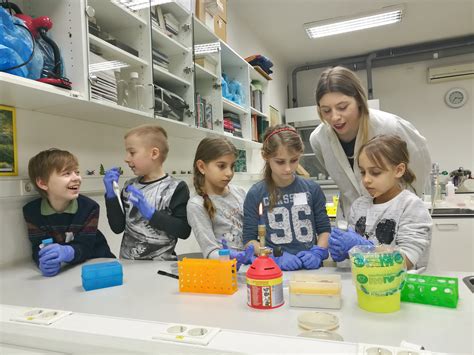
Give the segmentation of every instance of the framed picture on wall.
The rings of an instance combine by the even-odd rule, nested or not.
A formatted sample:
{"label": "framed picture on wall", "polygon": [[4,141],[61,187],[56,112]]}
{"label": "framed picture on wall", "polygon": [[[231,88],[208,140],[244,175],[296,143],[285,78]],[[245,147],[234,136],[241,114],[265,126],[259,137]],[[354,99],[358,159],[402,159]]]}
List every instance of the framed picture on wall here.
{"label": "framed picture on wall", "polygon": [[16,123],[15,108],[0,105],[0,176],[14,176],[18,175],[17,147],[16,132]]}

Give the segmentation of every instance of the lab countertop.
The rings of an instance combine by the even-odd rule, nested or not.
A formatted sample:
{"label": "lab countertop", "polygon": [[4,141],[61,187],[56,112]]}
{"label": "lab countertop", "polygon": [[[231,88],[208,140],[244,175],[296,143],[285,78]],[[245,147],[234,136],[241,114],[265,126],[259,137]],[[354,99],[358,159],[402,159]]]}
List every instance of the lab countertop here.
{"label": "lab countertop", "polygon": [[[178,292],[178,280],[169,277],[158,275],[157,270],[171,271],[171,262],[130,261],[122,260],[124,276],[124,285],[86,292],[81,287],[81,266],[68,267],[57,276],[52,278],[42,277],[32,261],[0,270],[0,303],[8,305],[58,309],[84,313],[173,323],[194,324],[233,330],[288,336],[296,336],[303,331],[297,327],[297,318],[301,313],[315,309],[289,307],[288,287],[284,288],[285,304],[280,308],[265,311],[253,309],[247,306],[247,292],[245,284],[239,283],[239,290],[233,295],[191,294]],[[446,308],[402,302],[400,312],[381,314],[366,312],[358,307],[355,289],[352,283],[350,270],[330,267],[308,272],[321,273],[336,273],[341,275],[343,304],[340,310],[316,310],[329,312],[338,316],[340,325],[336,331],[348,342],[379,344],[399,346],[401,341],[419,344],[432,351],[454,353],[474,353],[474,319],[473,310],[474,296],[461,280],[468,273],[442,273],[443,276],[459,277],[459,290],[460,298],[457,309]],[[292,272],[285,272],[284,279],[288,280]],[[241,280],[245,273],[240,270],[239,275]],[[87,263],[93,263],[104,260],[92,260]]]}

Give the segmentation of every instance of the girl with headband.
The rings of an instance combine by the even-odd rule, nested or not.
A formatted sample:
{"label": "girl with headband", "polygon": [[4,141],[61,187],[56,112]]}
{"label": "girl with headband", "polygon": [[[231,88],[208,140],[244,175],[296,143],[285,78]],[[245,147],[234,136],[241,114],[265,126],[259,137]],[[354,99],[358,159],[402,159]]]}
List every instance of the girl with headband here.
{"label": "girl with headband", "polygon": [[[258,224],[265,224],[266,235],[265,237],[266,245],[273,249],[281,249],[283,255],[274,257],[275,261],[282,270],[317,269],[328,256],[328,239],[331,229],[325,206],[326,200],[321,188],[313,181],[299,177],[295,173],[304,150],[301,138],[293,127],[286,125],[278,125],[273,127],[269,127],[265,133],[262,149],[262,156],[265,161],[264,174],[263,180],[252,186],[248,192],[244,204],[244,214],[243,241],[245,245],[254,245],[254,250],[258,253],[259,247],[257,240]],[[258,213],[260,204],[262,205],[262,213]]]}

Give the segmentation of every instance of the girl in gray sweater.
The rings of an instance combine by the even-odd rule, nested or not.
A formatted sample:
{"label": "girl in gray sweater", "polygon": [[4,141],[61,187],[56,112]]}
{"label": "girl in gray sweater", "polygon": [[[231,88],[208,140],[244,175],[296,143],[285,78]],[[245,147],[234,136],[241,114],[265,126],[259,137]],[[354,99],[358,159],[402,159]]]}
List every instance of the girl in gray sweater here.
{"label": "girl in gray sweater", "polygon": [[234,174],[234,167],[237,156],[237,150],[233,144],[225,138],[217,137],[208,137],[201,141],[196,151],[193,167],[194,171],[194,185],[196,193],[189,201],[187,207],[187,215],[188,221],[205,257],[206,258],[218,259],[218,252],[222,247],[222,243],[226,244],[230,249],[231,258],[236,258],[239,266],[243,263],[250,263],[253,255],[253,247],[243,252],[242,232],[243,210],[243,204],[246,192],[242,188],[229,184]]}
{"label": "girl in gray sweater", "polygon": [[408,269],[415,269],[421,272],[426,268],[428,262],[431,236],[432,221],[429,212],[419,197],[407,189],[415,181],[415,176],[409,167],[409,156],[406,142],[396,136],[379,135],[373,138],[360,149],[357,159],[366,193],[354,201],[351,207],[349,221],[350,229],[346,232],[334,227],[329,239],[329,250],[334,261],[341,261],[345,259],[349,250],[356,245],[376,245],[385,244],[399,247],[404,258]]}

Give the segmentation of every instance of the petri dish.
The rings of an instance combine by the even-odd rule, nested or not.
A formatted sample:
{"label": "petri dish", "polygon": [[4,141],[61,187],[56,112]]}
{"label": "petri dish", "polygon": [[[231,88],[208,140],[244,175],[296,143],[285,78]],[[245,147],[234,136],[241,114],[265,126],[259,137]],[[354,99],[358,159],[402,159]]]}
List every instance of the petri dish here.
{"label": "petri dish", "polygon": [[339,341],[343,341],[343,337],[340,335],[338,333],[326,330],[311,330],[302,333],[298,335],[300,337],[313,338],[325,340]]}
{"label": "petri dish", "polygon": [[298,316],[298,325],[302,328],[306,330],[331,330],[335,329],[339,326],[339,322],[338,317],[330,313],[313,311],[314,312],[306,312]]}

